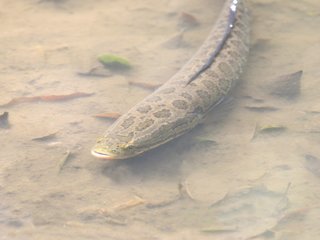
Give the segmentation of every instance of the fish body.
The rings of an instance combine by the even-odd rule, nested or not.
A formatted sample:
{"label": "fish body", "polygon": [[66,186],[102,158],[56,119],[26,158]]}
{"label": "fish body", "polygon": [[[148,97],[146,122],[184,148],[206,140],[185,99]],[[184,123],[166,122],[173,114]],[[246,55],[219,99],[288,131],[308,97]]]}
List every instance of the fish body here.
{"label": "fish body", "polygon": [[213,107],[220,103],[229,92],[236,79],[238,79],[246,60],[249,49],[249,21],[248,12],[243,0],[227,0],[224,5],[219,17],[209,35],[199,49],[189,61],[173,76],[164,84],[155,91],[133,107],[110,126],[102,137],[98,139],[92,150],[94,156],[107,159],[122,159],[136,156],[178,137],[195,127]]}

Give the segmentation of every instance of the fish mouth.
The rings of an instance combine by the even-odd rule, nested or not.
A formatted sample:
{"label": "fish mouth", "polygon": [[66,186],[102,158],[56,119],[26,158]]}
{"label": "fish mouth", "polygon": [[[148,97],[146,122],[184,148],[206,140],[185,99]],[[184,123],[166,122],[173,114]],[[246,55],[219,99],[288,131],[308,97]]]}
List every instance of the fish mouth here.
{"label": "fish mouth", "polygon": [[95,157],[102,159],[113,160],[117,159],[116,157],[105,153],[98,152],[94,150],[91,150],[91,154]]}

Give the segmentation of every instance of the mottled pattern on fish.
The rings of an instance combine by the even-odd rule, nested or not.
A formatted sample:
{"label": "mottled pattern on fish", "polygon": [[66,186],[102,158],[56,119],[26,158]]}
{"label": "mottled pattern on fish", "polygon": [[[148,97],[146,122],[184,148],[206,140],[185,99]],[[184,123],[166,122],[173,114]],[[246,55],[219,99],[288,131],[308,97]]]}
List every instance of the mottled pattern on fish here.
{"label": "mottled pattern on fish", "polygon": [[[96,144],[92,151],[93,156],[109,159],[117,159],[128,158],[137,155],[154,148],[175,138],[190,130],[198,124],[212,107],[218,104],[227,95],[233,84],[241,72],[247,56],[249,41],[249,22],[247,10],[244,4],[243,0],[227,0],[216,23],[208,37],[200,48],[192,58],[170,79],[153,93],[144,99],[116,121],[106,132],[102,138],[98,139]],[[237,3],[237,9],[235,13],[234,24],[230,23],[230,7],[235,5]],[[221,48],[212,60],[213,55],[219,47]],[[233,28],[229,28],[230,24],[233,24]],[[203,67],[207,65],[207,69]],[[226,34],[227,31],[231,32]]]}

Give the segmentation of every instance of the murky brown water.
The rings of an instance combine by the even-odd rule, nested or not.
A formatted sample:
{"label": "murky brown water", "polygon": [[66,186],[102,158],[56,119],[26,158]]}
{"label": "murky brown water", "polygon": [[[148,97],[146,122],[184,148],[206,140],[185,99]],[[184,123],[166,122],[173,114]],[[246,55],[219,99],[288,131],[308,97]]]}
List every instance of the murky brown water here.
{"label": "murky brown water", "polygon": [[[93,115],[106,112],[124,112],[152,91],[129,84],[137,81],[152,84],[163,83],[187,61],[201,44],[216,18],[223,1],[217,0],[112,1],[38,0],[14,1],[2,0],[0,4],[1,33],[0,38],[0,105],[21,96],[58,95],[78,92],[95,93],[91,96],[62,102],[28,102],[0,108],[0,113],[9,112],[9,125],[0,125],[0,239],[220,239],[317,239],[320,235],[320,147],[320,97],[319,44],[320,4],[317,0],[292,1],[258,0],[249,1],[252,18],[252,46],[247,68],[229,101],[210,114],[204,123],[189,134],[144,156],[126,161],[106,162],[95,159],[90,154],[90,149],[99,135],[110,125],[111,121],[94,118]],[[105,53],[112,53],[130,59],[132,70],[122,73],[115,73],[105,77],[81,76],[76,73],[87,71],[97,64],[96,57]],[[303,70],[303,74],[296,98],[290,100],[269,94],[273,84],[279,76]],[[189,29],[179,39],[182,12],[196,17],[199,25]],[[53,137],[41,141],[33,139],[54,133]],[[70,153],[65,163],[66,153]]]}

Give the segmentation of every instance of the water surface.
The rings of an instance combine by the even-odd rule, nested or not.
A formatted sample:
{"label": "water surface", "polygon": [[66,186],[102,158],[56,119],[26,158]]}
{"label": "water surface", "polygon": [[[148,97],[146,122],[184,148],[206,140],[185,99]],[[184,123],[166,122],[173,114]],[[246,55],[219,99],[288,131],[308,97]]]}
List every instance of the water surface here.
{"label": "water surface", "polygon": [[[252,20],[252,37],[251,50],[246,69],[227,102],[211,113],[203,123],[193,131],[169,144],[144,155],[127,161],[105,162],[92,157],[89,152],[96,139],[112,122],[94,118],[95,114],[110,112],[123,113],[148,94],[150,90],[132,85],[131,82],[143,82],[149,84],[161,84],[176,72],[192,55],[201,44],[216,19],[223,2],[219,0],[110,1],[40,0],[13,1],[3,0],[0,4],[1,35],[0,40],[0,68],[1,76],[0,105],[14,98],[24,96],[55,95],[85,92],[95,95],[62,102],[31,102],[0,108],[0,113],[9,112],[9,126],[0,128],[0,239],[239,239],[315,239],[319,236],[320,196],[320,98],[319,45],[320,3],[315,0],[292,1],[258,0],[248,1]],[[98,64],[96,58],[103,53],[112,53],[126,58],[133,64],[130,71],[113,73],[105,77],[80,76],[76,73],[87,71]],[[270,94],[272,87],[279,77],[302,70],[303,74],[296,96],[288,99]],[[183,36],[179,35],[185,27],[184,14],[191,14],[200,24],[188,27]],[[54,133],[54,137],[41,141],[31,140]],[[63,164],[67,153],[71,154]]]}

